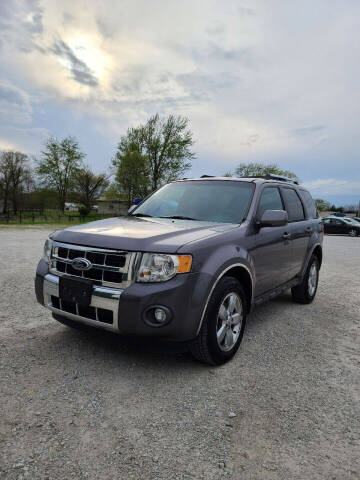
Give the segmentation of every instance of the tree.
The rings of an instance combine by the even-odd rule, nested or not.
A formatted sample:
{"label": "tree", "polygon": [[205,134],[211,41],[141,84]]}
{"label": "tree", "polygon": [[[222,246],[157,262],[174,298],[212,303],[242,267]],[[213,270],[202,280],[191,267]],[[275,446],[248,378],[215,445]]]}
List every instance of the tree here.
{"label": "tree", "polygon": [[315,203],[318,210],[321,211],[328,211],[332,210],[331,205],[328,201],[321,199],[315,199]]}
{"label": "tree", "polygon": [[92,172],[88,166],[86,166],[77,172],[75,182],[74,182],[77,194],[78,194],[79,202],[83,205],[85,214],[89,213],[96,202],[102,195],[109,184],[108,176],[104,173],[101,173],[97,175]]}
{"label": "tree", "polygon": [[28,156],[20,152],[8,151],[1,152],[0,161],[0,176],[1,192],[3,200],[3,214],[8,211],[9,200],[12,199],[12,207],[15,214],[18,210],[19,196],[25,185],[30,182],[31,174],[28,164]]}
{"label": "tree", "polygon": [[149,177],[151,190],[155,190],[162,184],[180,177],[186,171],[191,167],[191,161],[195,156],[191,149],[194,143],[191,132],[189,128],[189,120],[185,117],[170,115],[166,118],[162,118],[157,114],[149,118],[146,124],[133,128],[128,129],[127,134],[120,138],[117,154],[122,157],[128,152],[138,151],[142,156],[147,158],[149,165]]}
{"label": "tree", "polygon": [[64,212],[66,200],[69,192],[74,185],[75,178],[82,165],[82,161],[85,156],[80,150],[78,142],[74,138],[69,136],[62,140],[58,140],[52,137],[46,141],[44,150],[41,152],[42,156],[38,163],[37,172],[41,180],[45,186],[56,191],[58,196],[59,207],[62,212]]}
{"label": "tree", "polygon": [[278,165],[274,164],[264,164],[256,162],[250,163],[240,163],[235,170],[235,175],[239,177],[265,176],[267,174],[271,174],[275,175],[282,176],[296,180],[298,180],[297,175],[290,171],[286,170],[282,170]]}
{"label": "tree", "polygon": [[127,150],[123,155],[118,151],[115,158],[114,163],[117,167],[117,170],[115,179],[119,191],[123,193],[128,203],[128,206],[130,206],[134,198],[144,198],[150,191],[150,178],[149,180],[150,168],[147,157],[141,154],[137,148],[133,150]]}

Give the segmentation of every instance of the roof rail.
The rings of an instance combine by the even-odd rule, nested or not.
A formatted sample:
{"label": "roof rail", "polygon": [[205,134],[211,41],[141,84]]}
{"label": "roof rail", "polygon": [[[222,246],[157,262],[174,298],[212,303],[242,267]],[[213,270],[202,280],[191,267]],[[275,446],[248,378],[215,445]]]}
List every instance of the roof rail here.
{"label": "roof rail", "polygon": [[292,179],[282,176],[271,174],[267,173],[269,174],[261,175],[253,175],[241,177],[242,178],[260,178],[270,180],[274,180],[286,182],[291,183],[298,185],[300,183],[296,180]]}
{"label": "roof rail", "polygon": [[214,178],[214,176],[212,175],[203,175],[199,178]]}

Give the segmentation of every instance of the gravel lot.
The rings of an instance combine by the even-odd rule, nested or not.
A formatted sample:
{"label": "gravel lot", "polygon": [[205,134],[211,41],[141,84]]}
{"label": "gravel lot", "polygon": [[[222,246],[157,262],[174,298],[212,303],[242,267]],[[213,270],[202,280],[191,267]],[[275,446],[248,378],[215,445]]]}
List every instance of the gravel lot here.
{"label": "gravel lot", "polygon": [[49,232],[42,229],[16,229],[0,228],[0,345],[1,357],[0,478],[5,479],[115,479],[167,480],[178,479],[252,479],[351,480],[360,478],[359,378],[360,262],[360,238],[326,236],[325,255],[317,298],[311,306],[293,304],[288,293],[258,308],[250,316],[242,345],[235,359],[224,367],[212,368],[196,363],[182,348],[136,339],[127,339],[103,332],[85,333],[70,330],[54,321],[49,312],[36,304],[33,289],[33,278],[43,243]]}

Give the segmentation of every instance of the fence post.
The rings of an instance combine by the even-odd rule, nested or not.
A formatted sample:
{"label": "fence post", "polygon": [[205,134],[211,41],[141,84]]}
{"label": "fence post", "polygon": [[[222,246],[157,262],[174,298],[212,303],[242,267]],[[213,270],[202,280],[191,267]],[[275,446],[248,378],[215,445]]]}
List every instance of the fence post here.
{"label": "fence post", "polygon": [[21,225],[22,221],[22,212],[20,209],[19,214],[19,222]]}
{"label": "fence post", "polygon": [[33,212],[32,217],[33,225],[35,222],[35,215]]}

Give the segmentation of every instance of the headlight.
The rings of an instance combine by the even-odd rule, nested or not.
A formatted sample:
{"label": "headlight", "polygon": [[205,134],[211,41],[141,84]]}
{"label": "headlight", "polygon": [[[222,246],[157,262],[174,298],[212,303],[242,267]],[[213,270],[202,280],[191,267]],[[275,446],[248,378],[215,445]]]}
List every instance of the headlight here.
{"label": "headlight", "polygon": [[52,250],[53,242],[50,238],[45,241],[43,253],[43,258],[48,264],[50,263],[51,255]]}
{"label": "headlight", "polygon": [[144,253],[141,262],[137,275],[137,282],[158,282],[167,281],[179,273],[186,273],[190,271],[192,262],[192,255],[170,255],[166,254]]}

